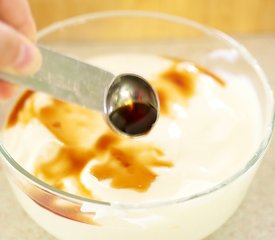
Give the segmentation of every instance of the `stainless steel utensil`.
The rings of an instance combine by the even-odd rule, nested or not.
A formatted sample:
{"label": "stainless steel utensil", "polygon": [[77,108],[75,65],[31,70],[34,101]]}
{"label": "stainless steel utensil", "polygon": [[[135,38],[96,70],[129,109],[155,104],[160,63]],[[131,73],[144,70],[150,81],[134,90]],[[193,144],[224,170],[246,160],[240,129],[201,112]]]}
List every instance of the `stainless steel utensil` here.
{"label": "stainless steel utensil", "polygon": [[[21,85],[34,90],[44,92],[62,100],[70,102],[95,110],[100,111],[104,113],[108,124],[115,130],[120,133],[132,136],[142,135],[149,131],[157,120],[159,109],[159,103],[157,95],[149,83],[140,76],[132,74],[124,74],[116,76],[109,72],[99,68],[61,54],[42,46],[39,46],[43,60],[42,66],[39,72],[31,76],[24,77],[20,77],[0,72],[0,78],[13,83]],[[124,106],[129,106],[131,111],[125,117],[131,116],[132,122],[135,130],[130,130],[127,126],[121,129],[121,121],[126,120],[121,118],[110,118],[115,111]],[[156,112],[151,112],[150,121],[148,121],[148,117],[146,113],[132,107],[136,103],[141,103],[154,109]],[[137,116],[136,120],[133,116]]]}

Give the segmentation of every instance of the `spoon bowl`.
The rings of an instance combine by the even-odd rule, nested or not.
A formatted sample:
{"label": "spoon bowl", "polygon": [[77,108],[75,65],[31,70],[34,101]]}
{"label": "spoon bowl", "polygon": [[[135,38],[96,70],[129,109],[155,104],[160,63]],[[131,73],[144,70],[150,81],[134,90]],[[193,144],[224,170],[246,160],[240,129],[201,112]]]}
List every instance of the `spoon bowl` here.
{"label": "spoon bowl", "polygon": [[159,102],[157,94],[152,87],[146,80],[139,76],[134,74],[122,74],[117,76],[106,90],[106,95],[104,105],[104,111],[107,121],[112,129],[122,134],[125,134],[131,136],[138,136],[149,132],[157,120],[159,113]]}

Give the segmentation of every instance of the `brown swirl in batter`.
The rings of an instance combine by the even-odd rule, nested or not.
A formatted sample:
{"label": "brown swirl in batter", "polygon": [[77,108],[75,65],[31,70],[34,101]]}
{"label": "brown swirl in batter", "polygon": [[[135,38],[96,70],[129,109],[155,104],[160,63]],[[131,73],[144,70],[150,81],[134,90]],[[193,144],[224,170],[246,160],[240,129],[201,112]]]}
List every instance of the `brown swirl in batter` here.
{"label": "brown swirl in batter", "polygon": [[[27,91],[19,100],[11,113],[7,123],[8,129],[18,123],[25,125],[31,120],[36,119],[40,121],[62,143],[56,155],[51,159],[38,160],[33,174],[42,180],[62,190],[66,190],[64,183],[64,179],[70,179],[77,189],[79,194],[85,197],[95,198],[92,194],[92,190],[83,185],[80,179],[81,174],[92,160],[94,163],[88,172],[100,181],[108,179],[113,188],[122,188],[131,189],[135,191],[143,192],[147,190],[155,180],[157,176],[153,169],[157,167],[162,167],[169,168],[173,166],[172,162],[167,159],[164,152],[156,147],[147,143],[143,143],[119,136],[110,131],[102,118],[101,114],[78,106],[50,98],[49,103],[38,107],[37,100],[40,94]],[[161,114],[170,114],[172,102],[187,106],[190,99],[195,95],[198,77],[201,73],[209,76],[221,86],[226,85],[219,77],[199,66],[189,63],[180,62],[175,60],[171,67],[165,71],[159,74],[158,79],[153,79],[152,84],[158,92],[160,101]]]}

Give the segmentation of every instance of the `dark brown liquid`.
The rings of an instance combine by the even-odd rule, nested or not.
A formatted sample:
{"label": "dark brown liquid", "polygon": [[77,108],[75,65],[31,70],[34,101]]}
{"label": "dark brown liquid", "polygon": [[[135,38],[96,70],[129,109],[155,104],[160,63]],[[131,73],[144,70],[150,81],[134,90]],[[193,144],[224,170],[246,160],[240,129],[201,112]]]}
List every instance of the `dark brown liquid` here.
{"label": "dark brown liquid", "polygon": [[[32,173],[43,181],[63,191],[68,191],[63,180],[67,178],[72,179],[77,192],[81,196],[99,200],[93,194],[93,189],[87,189],[80,179],[81,173],[90,161],[95,161],[89,172],[100,181],[109,180],[111,187],[121,189],[130,189],[134,191],[146,192],[158,176],[154,168],[162,167],[173,168],[173,163],[166,159],[166,154],[156,147],[149,144],[130,140],[113,133],[104,122],[101,115],[97,112],[53,99],[44,105],[35,104],[40,94],[27,91],[18,101],[10,115],[6,127],[12,127],[18,123],[25,125],[34,119],[38,119],[44,126],[64,144],[55,155],[46,161],[38,161]],[[197,65],[193,65],[196,71],[191,70],[179,62],[175,62],[171,67],[159,75],[157,81],[151,81],[159,96],[161,114],[173,117],[173,104],[178,104],[187,108],[190,99],[196,94],[196,85],[200,74],[207,75],[222,87],[226,86],[224,81],[207,70]],[[121,125],[117,126],[123,131],[133,134],[149,131],[156,120],[157,116],[156,108],[140,103],[136,103],[122,107],[112,114],[112,119]],[[44,196],[34,196],[33,199],[46,207],[51,207],[52,211],[61,215],[63,210],[59,210],[60,203],[55,204],[55,200],[48,199]],[[66,211],[66,217],[76,219],[74,207]],[[86,222],[91,220],[85,218],[81,221]]]}
{"label": "dark brown liquid", "polygon": [[135,103],[131,103],[133,104],[123,106],[114,111],[110,114],[110,119],[113,124],[121,131],[130,135],[138,135],[146,133],[151,129],[157,118],[157,111],[153,106],[142,103],[137,102]]}
{"label": "dark brown liquid", "polygon": [[[81,173],[88,165],[90,161],[95,161],[89,172],[100,181],[109,180],[111,187],[119,189],[129,189],[133,191],[146,192],[156,179],[158,175],[154,168],[173,168],[173,163],[166,158],[166,154],[158,148],[147,143],[137,142],[122,137],[111,132],[102,119],[100,114],[74,105],[54,100],[43,106],[37,108],[36,99],[37,93],[27,91],[18,101],[10,114],[6,127],[12,127],[18,123],[25,125],[33,119],[37,119],[54,135],[64,144],[55,155],[45,161],[38,161],[32,174],[51,185],[63,191],[68,191],[64,183],[64,179],[72,180],[73,188],[77,189],[77,194],[83,197],[99,200],[93,193],[93,189],[87,189],[81,180]],[[160,74],[157,80],[152,82],[153,87],[157,90],[159,97],[161,114],[173,114],[172,104],[176,103],[188,107],[188,101],[195,95],[197,79],[200,74],[208,75],[222,87],[226,86],[225,82],[208,70],[194,64],[193,67],[198,71],[192,71],[184,65],[181,66],[182,61],[175,61],[172,66]],[[129,134],[138,135],[149,131],[157,119],[157,110],[151,106],[140,103],[136,103],[120,108],[111,114],[111,120],[117,123],[119,129]],[[74,220],[91,224],[97,224],[93,218],[95,213],[85,213],[80,211],[79,205],[67,202],[35,187],[24,186],[25,190],[35,202],[56,214]]]}
{"label": "dark brown liquid", "polygon": [[37,107],[35,104],[40,95],[39,93],[31,93],[27,91],[18,101],[6,126],[11,127],[17,123],[25,125],[34,119],[38,119],[59,141],[63,143],[58,152],[47,161],[37,162],[35,168],[32,173],[40,179],[57,188],[66,191],[68,190],[64,184],[64,179],[68,178],[73,179],[73,183],[78,192],[81,196],[95,199],[91,189],[86,189],[80,178],[81,173],[90,161],[98,160],[90,170],[92,175],[101,180],[109,179],[111,187],[118,188],[127,188],[136,191],[143,192],[147,190],[155,180],[157,176],[153,169],[157,167],[166,167],[170,168],[174,165],[165,158],[165,154],[159,149],[149,144],[139,142],[131,141],[112,132],[104,122],[100,113],[93,111],[71,104],[52,99],[48,104]]}

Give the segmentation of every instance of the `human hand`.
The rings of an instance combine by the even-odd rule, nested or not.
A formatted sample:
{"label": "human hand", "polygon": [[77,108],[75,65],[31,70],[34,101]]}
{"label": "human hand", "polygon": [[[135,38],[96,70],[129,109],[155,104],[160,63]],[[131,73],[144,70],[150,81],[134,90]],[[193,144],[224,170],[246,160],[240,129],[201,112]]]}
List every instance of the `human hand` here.
{"label": "human hand", "polygon": [[[35,46],[34,43],[36,39],[36,30],[34,21],[28,4],[26,0],[0,0],[0,71],[3,71],[18,75],[26,75],[31,74],[37,71],[41,64],[41,56],[38,50]],[[0,99],[4,99],[11,96],[15,87],[7,82],[0,80]]]}

